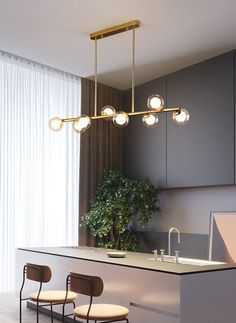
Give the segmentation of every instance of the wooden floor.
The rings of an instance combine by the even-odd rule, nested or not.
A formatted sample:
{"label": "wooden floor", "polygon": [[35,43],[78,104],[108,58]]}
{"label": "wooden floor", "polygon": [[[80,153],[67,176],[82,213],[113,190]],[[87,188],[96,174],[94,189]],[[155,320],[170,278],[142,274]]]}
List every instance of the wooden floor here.
{"label": "wooden floor", "polygon": [[[19,300],[12,294],[0,294],[0,323],[19,323]],[[23,309],[23,323],[32,323],[36,322],[36,315],[35,311],[26,308],[25,303],[27,302],[24,302]],[[40,314],[40,323],[50,323],[50,317]],[[55,319],[54,319],[54,323],[58,323],[61,322]]]}

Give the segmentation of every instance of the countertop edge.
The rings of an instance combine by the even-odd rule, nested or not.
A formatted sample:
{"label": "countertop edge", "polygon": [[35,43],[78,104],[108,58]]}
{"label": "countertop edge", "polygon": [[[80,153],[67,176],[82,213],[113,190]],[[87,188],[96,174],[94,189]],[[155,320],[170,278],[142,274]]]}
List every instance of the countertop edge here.
{"label": "countertop edge", "polygon": [[[128,267],[142,270],[146,270],[150,271],[159,272],[175,275],[192,275],[201,273],[205,273],[219,271],[232,270],[236,270],[236,264],[227,264],[223,266],[225,267],[213,265],[209,266],[203,266],[207,268],[196,266],[190,265],[185,265],[185,266],[181,265],[185,269],[181,271],[171,270],[160,268],[153,268],[150,266],[145,266],[134,264],[129,264],[113,262],[115,258],[108,258],[107,260],[95,259],[97,258],[92,259],[85,256],[79,255],[70,255],[65,253],[65,249],[69,249],[69,248],[73,249],[75,247],[45,247],[37,248],[29,247],[31,248],[24,247],[20,247],[16,249],[18,250],[30,252],[44,254],[61,257],[75,259],[84,260],[93,262],[97,262],[105,264],[114,265],[124,267]],[[59,253],[52,249],[60,249],[64,252]],[[173,264],[169,264],[165,263],[168,265],[175,265]],[[186,266],[190,269],[186,270]],[[51,248],[51,251],[47,250]],[[147,255],[149,254],[144,254]]]}

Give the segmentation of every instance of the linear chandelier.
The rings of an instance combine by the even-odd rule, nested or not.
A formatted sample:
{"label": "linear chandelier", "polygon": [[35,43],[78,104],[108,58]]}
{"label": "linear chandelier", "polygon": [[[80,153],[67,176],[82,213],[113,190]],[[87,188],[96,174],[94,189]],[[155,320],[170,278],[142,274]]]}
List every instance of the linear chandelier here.
{"label": "linear chandelier", "polygon": [[[158,113],[172,112],[172,118],[175,123],[179,125],[185,125],[189,119],[189,114],[187,110],[180,107],[176,107],[164,108],[164,100],[159,94],[153,94],[148,98],[147,103],[148,110],[142,111],[135,111],[134,91],[135,87],[135,29],[140,26],[140,21],[136,20],[132,20],[132,21],[95,32],[90,34],[90,39],[95,41],[95,62],[94,85],[94,114],[91,116],[86,115],[70,118],[64,118],[54,117],[49,120],[49,125],[52,130],[57,131],[61,130],[64,123],[71,122],[75,131],[83,133],[91,126],[91,122],[101,119],[112,121],[115,126],[120,127],[125,127],[129,122],[129,117],[138,116],[143,116],[142,121],[145,126],[149,128],[152,128],[156,126],[158,122]],[[131,112],[120,111],[116,111],[114,107],[110,105],[103,106],[99,115],[97,113],[97,85],[98,81],[97,68],[97,40],[129,30],[132,30],[132,84],[131,91],[132,89]]]}

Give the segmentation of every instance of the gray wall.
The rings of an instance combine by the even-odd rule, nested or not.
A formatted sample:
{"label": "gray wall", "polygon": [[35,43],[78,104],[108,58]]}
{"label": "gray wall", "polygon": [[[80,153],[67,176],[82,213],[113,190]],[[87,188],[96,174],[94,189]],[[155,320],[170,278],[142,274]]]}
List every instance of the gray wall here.
{"label": "gray wall", "polygon": [[150,252],[154,249],[163,249],[167,250],[167,232],[171,226],[175,226],[181,231],[181,244],[177,245],[176,235],[173,234],[172,250],[180,250],[180,254],[184,256],[208,259],[208,239],[210,216],[210,212],[215,211],[236,211],[236,186],[226,186],[224,187],[220,187],[177,189],[161,191],[159,195],[161,204],[162,211],[160,215],[154,217],[152,221],[145,230],[145,232],[141,232],[140,235],[142,243],[142,251]]}
{"label": "gray wall", "polygon": [[167,190],[162,191],[159,193],[162,211],[160,215],[153,218],[153,220],[150,224],[147,229],[151,230],[155,229],[161,231],[168,231],[169,227],[173,226],[177,226],[181,232],[199,234],[208,234],[209,228],[210,212],[215,211],[236,211],[236,186],[225,186],[221,187],[190,188]]}

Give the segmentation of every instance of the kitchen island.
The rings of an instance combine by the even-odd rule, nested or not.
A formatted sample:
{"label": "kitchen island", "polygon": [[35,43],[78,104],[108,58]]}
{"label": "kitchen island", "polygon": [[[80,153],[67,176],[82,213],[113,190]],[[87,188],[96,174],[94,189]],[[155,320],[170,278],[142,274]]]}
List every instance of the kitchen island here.
{"label": "kitchen island", "polygon": [[[218,264],[190,265],[156,261],[152,259],[153,255],[145,253],[127,252],[125,258],[109,258],[105,249],[82,247],[49,247],[47,248],[20,248],[16,250],[16,279],[18,292],[22,278],[22,269],[25,263],[29,262],[49,265],[53,273],[52,279],[45,288],[64,289],[66,277],[70,271],[100,276],[104,282],[104,292],[99,298],[99,302],[116,303],[130,308],[129,323],[206,323],[236,323],[236,264]],[[80,304],[88,301],[83,297],[79,297]],[[29,283],[27,287],[28,291],[32,291],[32,287]]]}

